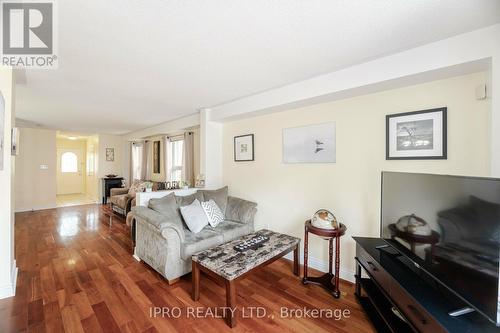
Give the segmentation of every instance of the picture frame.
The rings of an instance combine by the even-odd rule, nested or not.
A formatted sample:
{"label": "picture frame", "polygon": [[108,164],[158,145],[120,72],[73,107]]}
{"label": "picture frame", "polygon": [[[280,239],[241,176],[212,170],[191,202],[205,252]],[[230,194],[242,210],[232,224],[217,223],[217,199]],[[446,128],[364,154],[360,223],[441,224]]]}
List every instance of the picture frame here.
{"label": "picture frame", "polygon": [[327,122],[325,123],[315,124],[297,127],[287,128],[283,129],[283,162],[288,164],[301,163],[336,163],[336,122]]}
{"label": "picture frame", "polygon": [[442,159],[447,159],[447,107],[436,108],[410,112],[395,114],[386,115],[386,160],[419,160]]}
{"label": "picture frame", "polygon": [[234,136],[234,161],[239,162],[254,161],[255,156],[254,147],[254,134],[245,134],[247,135]]}
{"label": "picture frame", "polygon": [[106,148],[106,161],[112,162],[113,160],[114,162],[114,148]]}
{"label": "picture frame", "polygon": [[161,141],[158,140],[153,142],[153,173],[155,174],[159,174],[161,173],[160,164],[161,144]]}

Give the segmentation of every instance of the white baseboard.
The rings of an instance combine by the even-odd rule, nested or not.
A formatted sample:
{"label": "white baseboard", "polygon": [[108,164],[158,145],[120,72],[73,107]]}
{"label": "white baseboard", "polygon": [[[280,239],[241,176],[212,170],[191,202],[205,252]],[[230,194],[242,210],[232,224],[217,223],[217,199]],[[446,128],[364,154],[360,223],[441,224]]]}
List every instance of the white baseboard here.
{"label": "white baseboard", "polygon": [[8,285],[0,286],[0,299],[11,297],[15,296],[17,281],[18,269],[16,265],[16,261],[14,260],[12,265],[11,272],[11,281]]}
{"label": "white baseboard", "polygon": [[57,207],[56,205],[38,205],[40,206],[29,207],[15,208],[15,213],[25,212],[42,210],[58,208]]}
{"label": "white baseboard", "polygon": [[[309,255],[308,258],[308,267],[318,270],[322,272],[328,272],[328,263],[324,261]],[[339,270],[340,272],[340,278],[347,281],[354,283],[356,278],[354,278],[355,272],[344,268],[341,266]],[[283,257],[289,260],[293,260],[293,252],[292,252]],[[304,262],[303,253],[300,253],[300,262],[302,266]]]}

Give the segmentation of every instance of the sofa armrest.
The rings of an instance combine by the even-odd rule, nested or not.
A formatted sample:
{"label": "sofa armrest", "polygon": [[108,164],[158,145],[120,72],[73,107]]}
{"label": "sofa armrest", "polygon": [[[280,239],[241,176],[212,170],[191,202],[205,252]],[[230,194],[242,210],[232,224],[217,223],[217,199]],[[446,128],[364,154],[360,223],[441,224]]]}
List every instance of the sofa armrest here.
{"label": "sofa armrest", "polygon": [[127,194],[129,190],[128,188],[111,188],[110,191],[110,196],[120,195]]}
{"label": "sofa armrest", "polygon": [[168,221],[168,218],[164,215],[144,206],[136,206],[131,209],[135,217],[139,218],[147,222],[154,227],[164,236],[164,232],[168,230],[172,230],[176,232],[182,243],[185,239],[185,235],[184,231],[183,226],[171,221]]}
{"label": "sofa armrest", "polygon": [[234,197],[228,196],[227,207],[226,206],[225,218],[229,220],[245,223],[249,223],[253,224],[255,215],[257,211],[257,203]]}

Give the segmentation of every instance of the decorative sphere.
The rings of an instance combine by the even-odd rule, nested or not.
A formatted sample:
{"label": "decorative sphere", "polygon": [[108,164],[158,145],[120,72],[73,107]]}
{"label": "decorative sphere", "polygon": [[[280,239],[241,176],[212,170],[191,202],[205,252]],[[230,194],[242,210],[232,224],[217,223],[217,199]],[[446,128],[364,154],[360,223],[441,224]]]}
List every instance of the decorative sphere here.
{"label": "decorative sphere", "polygon": [[324,209],[319,209],[313,216],[311,220],[311,224],[315,227],[325,229],[337,229],[339,226],[339,224],[334,214],[329,211]]}

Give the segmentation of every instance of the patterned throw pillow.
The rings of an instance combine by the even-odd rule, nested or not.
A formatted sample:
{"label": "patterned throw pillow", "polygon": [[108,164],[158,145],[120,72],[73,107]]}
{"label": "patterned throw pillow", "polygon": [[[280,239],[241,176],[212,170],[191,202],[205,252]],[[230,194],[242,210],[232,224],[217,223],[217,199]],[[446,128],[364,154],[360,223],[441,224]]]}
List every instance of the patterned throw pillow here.
{"label": "patterned throw pillow", "polygon": [[211,199],[211,200],[204,202],[201,203],[203,209],[207,217],[208,221],[211,226],[215,228],[218,224],[224,221],[224,216],[221,210],[214,200]]}

